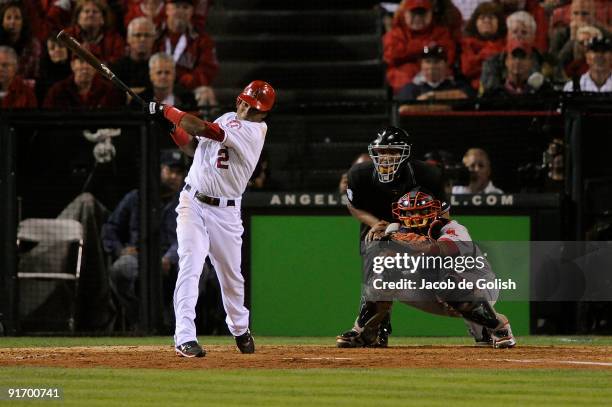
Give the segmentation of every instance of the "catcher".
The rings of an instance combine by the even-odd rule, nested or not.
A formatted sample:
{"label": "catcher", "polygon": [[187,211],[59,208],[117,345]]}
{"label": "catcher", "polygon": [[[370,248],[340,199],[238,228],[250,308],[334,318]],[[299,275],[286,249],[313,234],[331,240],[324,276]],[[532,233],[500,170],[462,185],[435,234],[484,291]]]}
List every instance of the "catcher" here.
{"label": "catcher", "polygon": [[[388,240],[403,247],[405,251],[446,258],[460,256],[478,256],[482,254],[472,241],[467,229],[456,221],[442,216],[442,204],[428,193],[416,188],[400,198],[393,206],[392,211],[394,218],[400,222],[390,224],[383,235],[375,238],[377,240]],[[401,302],[431,313],[455,317],[462,317],[468,323],[472,336],[482,338],[477,343],[498,348],[510,348],[516,345],[507,316],[495,312],[493,306],[498,296],[498,290],[458,289],[451,290],[423,290],[408,291],[410,297],[402,297]],[[337,342],[340,347],[374,346],[378,340],[380,324],[385,318],[392,304],[392,301],[368,301],[357,320],[363,323],[356,323],[350,336],[344,334],[337,337]],[[470,269],[460,273],[452,269],[441,269],[428,273],[429,277],[439,281],[452,281],[459,283],[462,279],[474,282],[478,279],[491,279],[495,277],[486,261],[485,266],[478,269]],[[372,245],[382,245],[375,241]]]}

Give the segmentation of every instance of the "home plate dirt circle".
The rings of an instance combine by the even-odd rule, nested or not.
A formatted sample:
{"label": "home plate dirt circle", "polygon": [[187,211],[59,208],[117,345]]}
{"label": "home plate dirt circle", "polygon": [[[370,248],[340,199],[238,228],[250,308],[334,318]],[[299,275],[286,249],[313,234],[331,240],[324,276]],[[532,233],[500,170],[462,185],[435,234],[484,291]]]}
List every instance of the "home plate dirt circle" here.
{"label": "home plate dirt circle", "polygon": [[612,369],[612,346],[519,346],[513,349],[496,349],[466,346],[396,346],[385,349],[339,349],[332,346],[314,345],[260,345],[255,354],[247,355],[240,354],[234,345],[204,345],[207,351],[206,358],[178,358],[171,346],[108,346],[78,347],[0,348],[0,366],[36,366],[77,368],[94,367],[176,369],[244,369],[248,368],[269,369],[340,368],[527,368],[584,369]]}

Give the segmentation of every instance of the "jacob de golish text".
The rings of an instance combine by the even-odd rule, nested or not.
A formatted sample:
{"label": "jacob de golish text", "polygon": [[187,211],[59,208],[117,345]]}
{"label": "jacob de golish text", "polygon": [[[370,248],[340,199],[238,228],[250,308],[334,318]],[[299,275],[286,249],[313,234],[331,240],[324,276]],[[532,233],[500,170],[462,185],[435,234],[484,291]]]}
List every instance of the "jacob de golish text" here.
{"label": "jacob de golish text", "polygon": [[[423,272],[443,270],[452,271],[458,274],[474,272],[486,276],[489,265],[486,259],[486,253],[475,256],[432,256],[423,254],[413,255],[397,253],[393,256],[377,256],[372,258],[372,273],[379,275],[386,271],[393,273],[400,271],[403,275]],[[458,289],[462,290],[483,289],[516,290],[517,284],[511,279],[504,280],[490,277],[477,279],[459,280],[453,279],[434,281],[430,278],[415,279],[399,278],[394,281],[386,281],[382,278],[377,278],[372,281],[373,288],[379,290],[451,290]]]}
{"label": "jacob de golish text", "polygon": [[373,282],[373,288],[379,290],[452,290],[457,289],[464,290],[481,289],[516,290],[517,286],[515,282],[511,279],[504,280],[500,279],[495,279],[492,281],[484,279],[477,279],[474,283],[473,281],[463,280],[458,282],[453,280],[431,281],[424,279],[417,281],[405,279],[401,279],[398,281],[384,281],[381,279],[375,279]]}

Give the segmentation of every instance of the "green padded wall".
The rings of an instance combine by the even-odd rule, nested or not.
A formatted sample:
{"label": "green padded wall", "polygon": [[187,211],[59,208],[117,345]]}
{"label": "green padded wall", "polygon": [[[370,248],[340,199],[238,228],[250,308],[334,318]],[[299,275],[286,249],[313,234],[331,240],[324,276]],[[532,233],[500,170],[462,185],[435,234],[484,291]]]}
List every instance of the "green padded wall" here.
{"label": "green padded wall", "polygon": [[[359,225],[351,216],[279,216],[257,215],[251,218],[251,307],[253,331],[260,335],[287,336],[333,336],[351,327],[358,310],[360,287],[361,266],[358,247]],[[393,309],[393,336],[452,336],[467,335],[462,320],[433,315],[396,303]],[[473,239],[481,241],[528,241],[530,234],[530,219],[525,216],[456,216],[457,220],[468,228]],[[524,253],[509,252],[505,253],[497,246],[492,248],[496,256],[503,256],[506,261],[496,263],[495,272],[499,277],[513,276],[525,279],[528,265],[528,244]],[[529,326],[529,305],[527,301],[517,302],[500,302],[496,308],[511,319],[513,330],[517,335],[528,334]]]}

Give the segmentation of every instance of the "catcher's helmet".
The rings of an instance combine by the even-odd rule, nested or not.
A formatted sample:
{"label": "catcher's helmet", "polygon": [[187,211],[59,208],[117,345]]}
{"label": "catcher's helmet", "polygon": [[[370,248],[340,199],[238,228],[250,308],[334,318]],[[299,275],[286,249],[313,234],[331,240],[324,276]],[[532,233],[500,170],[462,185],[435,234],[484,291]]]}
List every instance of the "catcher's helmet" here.
{"label": "catcher's helmet", "polygon": [[392,204],[392,211],[394,218],[400,220],[402,224],[409,228],[418,229],[428,227],[433,221],[439,217],[442,211],[442,206],[441,202],[428,193],[415,189],[402,196],[398,201]]}
{"label": "catcher's helmet", "polygon": [[379,131],[376,139],[369,144],[368,148],[369,154],[373,161],[380,182],[387,183],[393,181],[395,175],[402,165],[410,155],[411,147],[410,137],[406,131],[397,127],[387,127]]}
{"label": "catcher's helmet", "polygon": [[275,91],[271,85],[264,81],[256,80],[246,86],[237,99],[242,100],[254,108],[261,111],[266,112],[272,109],[275,101]]}

